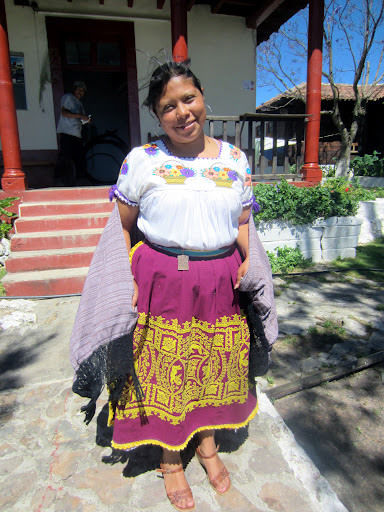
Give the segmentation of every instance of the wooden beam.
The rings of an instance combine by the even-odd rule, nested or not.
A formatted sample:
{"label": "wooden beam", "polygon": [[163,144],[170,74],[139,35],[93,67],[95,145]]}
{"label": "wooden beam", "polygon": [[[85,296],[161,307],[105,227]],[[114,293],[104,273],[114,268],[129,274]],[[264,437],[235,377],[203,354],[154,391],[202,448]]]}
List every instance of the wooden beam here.
{"label": "wooden beam", "polygon": [[133,6],[134,0],[127,0],[127,3],[128,7],[132,8]]}
{"label": "wooden beam", "polygon": [[104,5],[104,0],[99,0],[99,4],[102,5]]}
{"label": "wooden beam", "polygon": [[165,0],[157,0],[157,9],[161,9],[159,10],[163,9],[165,2]]}
{"label": "wooden beam", "polygon": [[297,392],[317,386],[322,383],[333,381],[368,368],[383,361],[384,361],[384,351],[379,351],[368,356],[359,358],[354,362],[350,362],[343,366],[326,371],[320,372],[300,378],[296,381],[276,386],[266,391],[267,396],[271,399],[276,400]]}
{"label": "wooden beam", "polygon": [[188,60],[187,33],[187,0],[171,0],[171,15],[172,49],[172,54],[174,62],[184,62]]}
{"label": "wooden beam", "polygon": [[4,167],[4,172],[1,179],[1,188],[5,191],[10,191],[13,196],[13,191],[21,191],[27,188],[26,177],[22,169],[18,126],[11,72],[6,13],[4,0],[0,0],[0,136],[2,144],[2,148]]}
{"label": "wooden beam", "polygon": [[307,76],[306,101],[306,113],[310,116],[305,128],[305,145],[304,164],[301,170],[304,181],[311,181],[318,184],[322,178],[322,172],[319,166],[319,147],[321,99],[322,59],[323,28],[324,12],[324,0],[309,0],[308,27],[308,47]]}
{"label": "wooden beam", "polygon": [[255,11],[254,13],[246,18],[246,27],[256,29],[286,0],[274,0],[270,3],[263,9]]}

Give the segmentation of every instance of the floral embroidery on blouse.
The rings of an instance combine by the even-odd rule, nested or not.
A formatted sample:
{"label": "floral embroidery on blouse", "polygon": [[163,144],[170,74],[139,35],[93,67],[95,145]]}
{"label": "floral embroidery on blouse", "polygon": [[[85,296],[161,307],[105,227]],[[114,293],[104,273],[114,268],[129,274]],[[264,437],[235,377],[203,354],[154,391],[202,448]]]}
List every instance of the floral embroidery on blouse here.
{"label": "floral embroidery on blouse", "polygon": [[121,166],[120,173],[122,175],[126,175],[128,172],[128,166],[127,159],[124,159],[124,160]]}
{"label": "floral embroidery on blouse", "polygon": [[184,183],[186,179],[195,176],[195,171],[191,168],[180,165],[168,163],[169,164],[165,163],[160,167],[154,169],[152,174],[164,178],[167,183]]}
{"label": "floral embroidery on blouse", "polygon": [[142,146],[146,154],[150,156],[154,156],[158,153],[159,149],[159,147],[154,143],[149,143]]}
{"label": "floral embroidery on blouse", "polygon": [[231,157],[236,161],[240,159],[241,157],[241,150],[235,146],[231,144],[229,144],[230,152]]}
{"label": "floral embroidery on blouse", "polygon": [[207,169],[203,170],[203,176],[215,182],[216,186],[231,187],[234,181],[237,181],[238,177],[236,172],[230,168],[222,167],[216,165]]}

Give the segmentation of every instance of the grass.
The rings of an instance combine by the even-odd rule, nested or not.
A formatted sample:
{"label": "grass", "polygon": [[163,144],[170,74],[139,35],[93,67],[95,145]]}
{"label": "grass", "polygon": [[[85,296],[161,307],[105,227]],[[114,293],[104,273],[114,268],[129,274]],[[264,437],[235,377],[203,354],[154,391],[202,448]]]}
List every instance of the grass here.
{"label": "grass", "polygon": [[[330,265],[331,268],[344,269],[346,272],[354,277],[373,280],[379,282],[384,282],[384,260],[383,256],[384,252],[384,236],[370,243],[357,247],[355,258],[338,259],[333,261]],[[379,271],[372,271],[371,268],[380,269]]]}

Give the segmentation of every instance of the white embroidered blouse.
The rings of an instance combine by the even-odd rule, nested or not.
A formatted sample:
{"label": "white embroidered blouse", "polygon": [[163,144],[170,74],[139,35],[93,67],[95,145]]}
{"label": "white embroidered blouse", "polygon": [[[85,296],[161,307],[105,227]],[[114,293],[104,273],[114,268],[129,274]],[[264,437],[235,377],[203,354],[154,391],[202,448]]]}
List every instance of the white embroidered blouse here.
{"label": "white embroidered blouse", "polygon": [[138,227],[150,242],[167,247],[179,247],[191,250],[214,250],[234,244],[238,234],[238,219],[243,209],[252,205],[253,197],[251,182],[251,174],[245,154],[231,144],[220,141],[220,152],[217,158],[184,158],[172,156],[162,139],[133,149],[123,161],[114,194],[120,201],[133,206],[139,206]]}

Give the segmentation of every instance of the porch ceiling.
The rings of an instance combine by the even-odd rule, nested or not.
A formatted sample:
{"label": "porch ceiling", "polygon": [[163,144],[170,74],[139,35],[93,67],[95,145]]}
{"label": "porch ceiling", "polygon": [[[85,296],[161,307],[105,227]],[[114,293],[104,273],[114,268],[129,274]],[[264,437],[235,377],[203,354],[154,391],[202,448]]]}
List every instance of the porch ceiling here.
{"label": "porch ceiling", "polygon": [[[281,26],[300,10],[306,7],[310,0],[185,0],[189,11],[194,5],[201,4],[209,5],[213,14],[219,14],[243,17],[248,28],[257,29],[257,45],[269,38],[271,34],[279,30]],[[34,10],[38,10],[38,2],[29,0],[14,0],[14,5],[26,5],[31,6]],[[167,0],[156,0],[154,3],[159,10],[163,9]],[[127,0],[127,7],[131,8],[135,7],[139,4],[140,0]],[[101,5],[104,5],[104,0],[94,0]],[[72,3],[72,0],[67,0],[68,3]]]}
{"label": "porch ceiling", "polygon": [[190,8],[195,4],[207,4],[211,6],[212,13],[244,17],[248,28],[257,29],[257,45],[269,38],[272,33],[278,31],[281,26],[300,10],[307,6],[309,0],[188,0],[188,8]]}
{"label": "porch ceiling", "polygon": [[[280,26],[288,20],[301,9],[305,8],[309,0],[185,0],[189,11],[194,5],[201,4],[210,5],[212,13],[244,17],[248,28],[257,29],[257,45],[269,38],[271,34],[279,30]],[[156,9],[163,9],[166,0],[156,0]],[[127,0],[127,6],[131,8],[140,1],[138,0]],[[100,4],[104,4],[104,0],[98,0]],[[69,3],[73,0],[67,0]]]}

